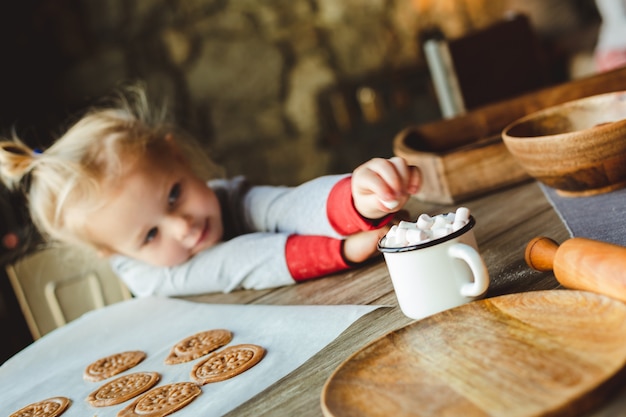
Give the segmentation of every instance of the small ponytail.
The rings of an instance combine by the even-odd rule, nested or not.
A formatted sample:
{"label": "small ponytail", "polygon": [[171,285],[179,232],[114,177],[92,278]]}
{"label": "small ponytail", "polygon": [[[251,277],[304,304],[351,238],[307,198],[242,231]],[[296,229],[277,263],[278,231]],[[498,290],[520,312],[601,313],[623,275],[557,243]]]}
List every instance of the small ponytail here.
{"label": "small ponytail", "polygon": [[7,188],[11,190],[17,190],[20,186],[24,177],[29,173],[33,166],[36,154],[33,150],[19,140],[15,139],[14,141],[0,141],[0,178]]}
{"label": "small ponytail", "polygon": [[94,240],[85,224],[93,219],[90,214],[106,203],[105,199],[108,187],[115,187],[126,172],[138,158],[150,158],[170,154],[172,148],[167,137],[171,134],[200,177],[207,179],[220,175],[216,172],[206,172],[206,167],[215,165],[193,138],[173,126],[164,110],[154,109],[148,101],[143,88],[136,86],[123,90],[106,106],[92,108],[84,114],[41,154],[35,151],[18,139],[14,132],[12,139],[0,140],[0,179],[9,190],[23,192],[33,222],[45,240],[91,246],[101,249]]}

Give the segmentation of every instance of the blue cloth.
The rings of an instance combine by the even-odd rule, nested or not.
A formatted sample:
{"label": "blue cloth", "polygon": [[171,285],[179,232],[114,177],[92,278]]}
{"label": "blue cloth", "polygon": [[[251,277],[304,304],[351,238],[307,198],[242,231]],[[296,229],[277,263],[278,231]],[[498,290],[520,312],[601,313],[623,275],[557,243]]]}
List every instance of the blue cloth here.
{"label": "blue cloth", "polygon": [[557,194],[555,190],[540,183],[541,188],[549,201],[567,228],[572,237],[582,237],[612,243],[626,247],[626,188],[603,194],[584,197],[564,197]]}

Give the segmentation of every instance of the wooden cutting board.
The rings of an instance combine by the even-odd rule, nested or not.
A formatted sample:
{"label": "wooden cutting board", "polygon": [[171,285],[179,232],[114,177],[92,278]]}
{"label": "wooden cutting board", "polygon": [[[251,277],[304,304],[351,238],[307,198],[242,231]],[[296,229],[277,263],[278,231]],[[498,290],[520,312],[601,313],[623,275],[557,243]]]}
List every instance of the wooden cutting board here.
{"label": "wooden cutting board", "polygon": [[321,403],[324,415],[330,417],[359,416],[438,416],[577,416],[594,407],[609,395],[626,372],[626,304],[604,296],[580,291],[554,290],[507,295],[473,302],[410,324],[375,341],[353,355],[335,370],[324,386]]}

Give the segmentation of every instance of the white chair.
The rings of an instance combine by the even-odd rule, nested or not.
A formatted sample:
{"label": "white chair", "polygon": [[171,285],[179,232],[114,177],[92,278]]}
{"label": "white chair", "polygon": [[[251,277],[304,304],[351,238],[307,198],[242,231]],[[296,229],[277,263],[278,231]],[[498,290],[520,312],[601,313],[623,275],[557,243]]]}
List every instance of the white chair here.
{"label": "white chair", "polygon": [[29,255],[8,266],[6,270],[30,331],[35,340],[49,332],[68,323],[89,311],[117,302],[131,298],[130,292],[114,273],[105,259],[98,258],[95,254],[80,249],[67,247],[50,247]]}

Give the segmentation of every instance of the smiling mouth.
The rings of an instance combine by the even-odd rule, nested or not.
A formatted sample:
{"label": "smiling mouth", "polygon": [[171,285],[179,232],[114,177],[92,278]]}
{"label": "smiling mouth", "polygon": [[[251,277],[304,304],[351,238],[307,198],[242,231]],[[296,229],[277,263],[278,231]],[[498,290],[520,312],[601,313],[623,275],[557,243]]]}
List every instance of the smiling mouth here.
{"label": "smiling mouth", "polygon": [[204,242],[206,240],[209,233],[209,224],[208,220],[205,220],[204,224],[201,231],[200,235],[194,246],[194,250],[200,247]]}

